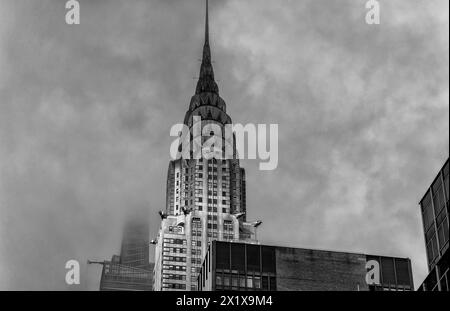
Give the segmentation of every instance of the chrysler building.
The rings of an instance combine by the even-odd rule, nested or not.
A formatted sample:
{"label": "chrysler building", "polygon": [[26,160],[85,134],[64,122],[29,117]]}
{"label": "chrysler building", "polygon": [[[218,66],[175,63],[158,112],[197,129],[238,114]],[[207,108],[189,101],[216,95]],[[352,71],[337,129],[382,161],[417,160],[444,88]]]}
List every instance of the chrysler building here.
{"label": "chrysler building", "polygon": [[[258,243],[256,239],[256,231],[261,221],[248,222],[246,218],[246,194],[245,171],[240,165],[234,145],[232,158],[196,156],[187,158],[182,156],[178,159],[170,162],[168,166],[165,211],[160,211],[161,223],[157,239],[152,241],[156,246],[153,290],[197,290],[197,277],[209,245],[213,240],[252,243]],[[191,131],[197,121],[201,117],[201,126],[200,137],[191,137],[191,141],[204,141],[211,137],[204,137],[205,128],[209,134],[208,127],[213,126],[223,128],[228,124],[232,124],[231,118],[227,113],[225,101],[219,96],[219,88],[215,80],[211,57],[209,30],[209,19],[208,0],[206,1],[205,36],[200,73],[196,89],[184,118],[184,123]],[[213,137],[226,143],[224,135],[220,133],[220,137]],[[180,142],[179,149],[186,147]],[[211,131],[210,136],[216,136],[215,132]]]}

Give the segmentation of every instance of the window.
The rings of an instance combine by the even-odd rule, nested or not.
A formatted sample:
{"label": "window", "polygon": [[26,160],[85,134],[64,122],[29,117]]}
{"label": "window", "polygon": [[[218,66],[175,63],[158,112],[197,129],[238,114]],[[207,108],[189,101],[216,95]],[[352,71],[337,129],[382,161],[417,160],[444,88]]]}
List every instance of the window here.
{"label": "window", "polygon": [[247,288],[253,288],[253,278],[250,276],[248,276],[247,279]]}
{"label": "window", "polygon": [[245,276],[241,275],[239,278],[239,284],[241,288],[245,288],[246,286],[246,280]]}
{"label": "window", "polygon": [[410,281],[409,265],[407,260],[397,259],[395,260],[396,272],[397,280],[397,284],[402,285],[406,287],[410,286],[411,279]]}
{"label": "window", "polygon": [[264,290],[268,290],[269,288],[269,277],[267,276],[263,276],[262,279],[262,289]]}
{"label": "window", "polygon": [[276,282],[276,278],[274,277],[270,277],[270,290],[272,291],[276,291],[277,289]]}
{"label": "window", "polygon": [[247,245],[247,260],[248,270],[253,271],[259,271],[260,269],[260,247],[256,245]]}
{"label": "window", "polygon": [[425,225],[425,231],[429,231],[428,230],[431,226],[432,225],[434,220],[433,217],[433,213],[431,201],[431,196],[429,191],[422,202],[422,208],[424,227]]}
{"label": "window", "polygon": [[433,201],[434,205],[435,215],[438,215],[441,209],[445,206],[443,189],[442,187],[442,183],[440,177],[436,180],[436,181],[432,188],[433,188]]}
{"label": "window", "polygon": [[238,284],[239,280],[237,275],[233,275],[235,276],[232,276],[232,287],[233,287],[237,288],[238,286]]}
{"label": "window", "polygon": [[217,285],[221,286],[222,284],[222,276],[221,275],[217,275],[216,278],[216,285]]}
{"label": "window", "polygon": [[254,277],[254,288],[259,289],[261,288],[261,282],[260,277]]}
{"label": "window", "polygon": [[448,226],[447,219],[443,219],[445,220],[441,223],[439,229],[438,227],[438,232],[439,242],[441,249],[445,247],[447,244],[449,240],[449,230]]}
{"label": "window", "polygon": [[216,245],[216,251],[217,255],[216,259],[217,269],[230,269],[230,255],[229,244],[217,242]]}
{"label": "window", "polygon": [[395,273],[396,275],[395,269],[394,262],[392,258],[386,258],[382,257],[381,260],[381,267],[383,283],[384,284],[396,285],[396,278]]}
{"label": "window", "polygon": [[438,255],[439,254],[437,244],[437,240],[436,235],[433,235],[430,242],[428,242],[427,247],[427,253],[430,263],[434,263],[433,262]]}
{"label": "window", "polygon": [[231,244],[231,268],[232,270],[245,271],[245,245],[241,244]]}
{"label": "window", "polygon": [[264,272],[268,272],[275,273],[275,249],[272,247],[267,246],[263,246],[262,249],[262,271]]}
{"label": "window", "polygon": [[223,285],[226,286],[230,286],[230,276],[228,275],[224,275],[223,280]]}

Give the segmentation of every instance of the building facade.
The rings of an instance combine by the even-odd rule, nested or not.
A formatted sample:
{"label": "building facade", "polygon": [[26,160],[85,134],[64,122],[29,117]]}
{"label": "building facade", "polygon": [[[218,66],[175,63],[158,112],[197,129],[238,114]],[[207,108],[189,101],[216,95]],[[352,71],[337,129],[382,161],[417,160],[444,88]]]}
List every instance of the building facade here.
{"label": "building facade", "polygon": [[153,282],[152,281],[153,272],[152,270],[153,266],[148,264],[148,269],[135,268],[135,267],[124,265],[120,263],[120,256],[114,255],[111,261],[106,261],[102,263],[103,266],[100,284],[100,291],[151,291]]}
{"label": "building facade", "polygon": [[[233,124],[231,118],[227,113],[225,101],[219,96],[219,89],[214,77],[209,39],[209,22],[208,1],[206,1],[205,39],[200,74],[195,93],[191,100],[184,119],[184,125],[189,128],[188,140],[180,139],[179,148],[179,157],[169,163],[166,188],[166,209],[160,212],[161,226],[156,241],[154,279],[154,290],[197,290],[197,277],[210,242],[215,240],[256,242],[256,228],[261,222],[246,222],[246,204],[245,171],[240,165],[236,152],[236,147],[234,143],[230,146],[229,140],[225,136],[224,126]],[[212,145],[210,149],[198,148],[199,153],[195,151],[199,144],[203,146],[212,139],[231,148],[233,155],[224,159],[223,149],[219,149],[220,157]]]}
{"label": "building facade", "polygon": [[449,159],[444,165],[420,202],[423,226],[426,246],[426,250],[429,274],[419,289],[427,291],[450,291],[449,261],[450,263],[449,254]]}
{"label": "building facade", "polygon": [[202,266],[197,283],[200,291],[220,291],[224,290],[241,291],[376,291],[380,290],[399,291],[409,291],[414,290],[410,259],[349,253],[260,245],[214,241],[209,248]]}

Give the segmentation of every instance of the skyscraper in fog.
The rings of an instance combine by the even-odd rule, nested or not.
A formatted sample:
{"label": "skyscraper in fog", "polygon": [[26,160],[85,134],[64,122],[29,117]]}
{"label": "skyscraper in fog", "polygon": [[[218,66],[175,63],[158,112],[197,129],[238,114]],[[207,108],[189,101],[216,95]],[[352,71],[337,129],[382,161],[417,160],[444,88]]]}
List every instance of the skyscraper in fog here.
{"label": "skyscraper in fog", "polygon": [[147,221],[133,219],[127,222],[124,228],[120,256],[114,255],[110,261],[98,262],[103,265],[100,286],[100,291],[148,291],[152,289],[153,264],[149,264],[149,226]]}
{"label": "skyscraper in fog", "polygon": [[149,226],[147,222],[143,221],[131,221],[126,224],[124,229],[121,248],[121,253],[120,260],[121,264],[137,268],[148,269],[149,267]]}
{"label": "skyscraper in fog", "polygon": [[[154,279],[154,290],[197,290],[197,277],[210,242],[214,240],[256,242],[256,228],[261,222],[246,222],[246,205],[245,170],[241,167],[236,155],[235,146],[233,146],[233,158],[227,160],[205,157],[190,156],[189,159],[182,157],[169,163],[167,178],[166,209],[160,213],[162,218],[161,225],[156,243]],[[214,77],[209,38],[209,22],[208,1],[206,1],[205,37],[201,67],[195,94],[192,98],[184,119],[184,124],[191,129],[198,125],[196,119],[201,116],[201,128],[199,137],[192,137],[191,141],[199,141],[203,143],[207,139],[213,137],[226,143],[224,136],[208,129],[212,126],[219,126],[224,134],[224,125],[232,123],[225,102],[219,95],[219,89]],[[201,133],[211,135],[205,138]],[[180,150],[186,146],[180,143]]]}

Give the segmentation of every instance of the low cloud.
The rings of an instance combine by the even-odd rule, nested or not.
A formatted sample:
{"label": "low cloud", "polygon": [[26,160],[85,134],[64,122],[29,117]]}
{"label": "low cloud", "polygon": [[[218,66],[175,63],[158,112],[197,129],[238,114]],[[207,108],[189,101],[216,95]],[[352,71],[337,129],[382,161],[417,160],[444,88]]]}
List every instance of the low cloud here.
{"label": "low cloud", "polygon": [[[229,113],[236,123],[279,123],[279,166],[274,172],[258,171],[258,161],[243,161],[246,168],[249,218],[262,219],[264,223],[258,236],[263,243],[361,252],[409,257],[413,260],[416,284],[426,276],[425,253],[418,202],[448,156],[449,145],[448,0],[382,1],[380,26],[368,26],[364,21],[366,1],[328,1],[228,0],[211,2],[211,37],[216,78]],[[28,3],[0,0],[0,19],[5,23],[0,32],[0,289],[70,289],[64,283],[65,261],[77,258],[82,264],[82,284],[78,289],[98,290],[99,268],[85,265],[88,259],[103,260],[118,252],[124,219],[135,210],[148,209],[151,235],[156,235],[159,225],[157,211],[164,208],[166,172],[169,159],[170,127],[182,120],[194,90],[202,44],[204,14],[202,1],[94,1],[81,3],[81,26],[69,26],[64,23],[64,5],[62,1],[50,0]]]}

